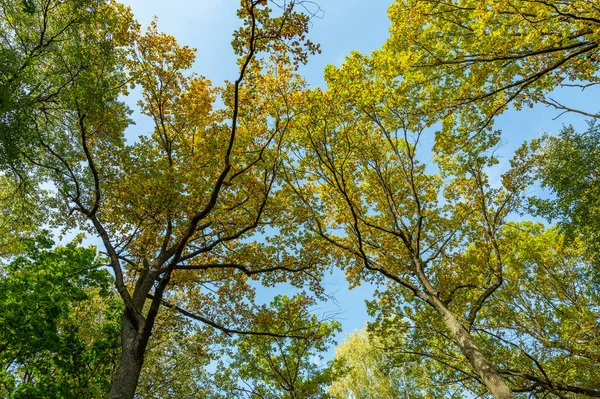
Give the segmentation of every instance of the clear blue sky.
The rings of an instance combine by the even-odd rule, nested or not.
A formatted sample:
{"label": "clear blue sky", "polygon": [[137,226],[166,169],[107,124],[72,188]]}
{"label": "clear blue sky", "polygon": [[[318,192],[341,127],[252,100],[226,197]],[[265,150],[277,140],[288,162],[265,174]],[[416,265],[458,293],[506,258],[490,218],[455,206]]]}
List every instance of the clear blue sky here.
{"label": "clear blue sky", "polygon": [[[239,2],[235,0],[125,0],[124,3],[130,5],[138,21],[146,26],[153,16],[157,16],[159,29],[176,37],[178,42],[198,49],[194,71],[211,79],[214,85],[219,85],[225,80],[234,80],[237,72],[234,56],[230,46],[232,32],[240,25],[235,13]],[[314,86],[323,86],[323,69],[328,64],[341,64],[345,56],[353,50],[367,53],[380,47],[387,37],[390,24],[387,18],[387,8],[392,0],[317,0],[323,12],[321,18],[314,18],[310,36],[312,40],[321,44],[322,54],[313,57],[302,71],[308,82]],[[584,118],[574,115],[566,115],[555,121],[551,120],[559,113],[553,110],[538,106],[533,110],[522,112],[509,111],[498,120],[495,127],[503,129],[505,146],[502,150],[506,160],[497,169],[498,176],[506,168],[511,152],[524,141],[537,136],[544,131],[557,131],[562,125],[573,123],[579,128],[585,127]],[[320,311],[337,311],[343,324],[343,334],[362,328],[367,319],[364,301],[372,296],[373,288],[365,285],[349,292],[342,273],[337,272],[325,281],[327,292],[335,294],[338,304],[324,304]],[[592,111],[598,111],[598,93],[560,92],[561,99],[567,98],[568,105],[579,105]],[[143,130],[151,128],[137,115],[133,115],[139,124],[132,128],[140,135],[148,132]]]}

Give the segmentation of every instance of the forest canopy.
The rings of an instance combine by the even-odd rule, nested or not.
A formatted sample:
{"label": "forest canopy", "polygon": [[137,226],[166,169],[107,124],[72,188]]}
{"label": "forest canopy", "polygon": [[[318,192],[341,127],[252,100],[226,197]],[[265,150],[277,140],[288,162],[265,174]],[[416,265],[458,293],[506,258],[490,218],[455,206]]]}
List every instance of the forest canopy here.
{"label": "forest canopy", "polygon": [[[304,66],[321,52],[320,37],[308,31],[331,17],[310,0],[240,0],[231,41],[233,76],[219,84],[194,71],[195,59],[209,57],[160,29],[160,16],[142,28],[130,7],[113,0],[0,0],[0,396],[10,398],[260,398],[264,399],[473,398],[563,398],[600,397],[600,232],[600,144],[597,103],[578,105],[571,92],[596,93],[600,78],[600,8],[594,1],[394,0],[388,7],[389,34],[384,44],[369,54],[351,51],[341,63],[324,68],[324,87],[311,85]],[[344,315],[323,311],[323,305],[336,300],[327,287],[332,276],[344,276],[350,289],[362,284],[374,288],[364,300],[369,316],[364,329],[341,338]],[[586,122],[539,134],[496,130],[518,115],[539,118],[543,127],[565,113]]]}

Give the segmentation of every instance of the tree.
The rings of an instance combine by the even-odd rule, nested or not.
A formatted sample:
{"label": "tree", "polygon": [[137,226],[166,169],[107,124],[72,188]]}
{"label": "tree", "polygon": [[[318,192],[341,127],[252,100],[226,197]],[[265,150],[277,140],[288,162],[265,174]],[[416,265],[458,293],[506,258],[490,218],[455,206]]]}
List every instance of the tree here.
{"label": "tree", "polygon": [[39,119],[50,115],[51,111],[59,107],[58,99],[79,77],[81,71],[87,68],[87,60],[78,58],[75,48],[81,44],[83,30],[92,26],[99,28],[98,17],[105,1],[55,0],[2,0],[0,4],[0,61],[2,65],[0,77],[0,202],[4,212],[0,217],[0,236],[3,241],[0,255],[6,256],[21,249],[12,247],[21,243],[20,238],[35,234],[35,229],[43,225],[38,221],[44,219],[42,210],[49,205],[46,191],[40,188],[39,176],[31,173],[31,165],[26,162],[26,158],[38,153],[43,145],[39,140]]}
{"label": "tree", "polygon": [[[507,216],[518,206],[523,183],[520,173],[510,172],[505,176],[505,186],[492,187],[485,171],[498,161],[489,151],[497,141],[498,135],[482,136],[453,156],[436,153],[435,166],[428,168],[418,155],[422,131],[410,131],[410,122],[396,103],[380,103],[380,95],[369,76],[355,78],[363,72],[350,63],[327,75],[328,91],[312,93],[311,106],[297,138],[296,150],[298,167],[289,169],[288,181],[296,186],[296,194],[314,214],[312,230],[332,246],[352,285],[366,279],[384,288],[378,291],[381,303],[400,301],[431,308],[444,324],[447,334],[476,371],[490,393],[497,398],[514,398],[513,394],[495,367],[492,355],[482,351],[472,328],[485,304],[503,283],[506,251],[497,236],[503,231]],[[472,256],[462,256],[470,246],[478,249]]]}
{"label": "tree", "polygon": [[[508,224],[499,240],[513,242],[505,256],[504,284],[486,304],[472,330],[487,353],[494,353],[494,362],[499,373],[505,377],[512,390],[523,397],[598,397],[600,393],[597,373],[599,360],[596,348],[599,337],[594,327],[598,317],[596,284],[583,242],[567,240],[556,227],[546,229],[540,224],[521,222]],[[454,391],[457,398],[485,394],[484,384],[455,347],[435,312],[424,307],[411,307],[410,313],[399,303],[395,303],[396,317],[404,319],[403,327],[398,331],[398,323],[382,315],[372,327],[385,348],[392,365],[403,365],[409,374],[416,370],[425,371],[414,383],[423,389],[427,397],[438,396],[440,387],[446,392]],[[379,309],[381,304],[373,303]]]}
{"label": "tree", "polygon": [[277,296],[268,307],[264,307],[261,313],[258,328],[262,331],[283,336],[292,331],[303,331],[304,338],[285,338],[265,334],[261,335],[242,336],[234,340],[231,350],[225,350],[219,361],[213,380],[213,394],[208,398],[250,398],[273,399],[327,399],[326,388],[331,381],[330,368],[320,363],[324,360],[321,355],[333,341],[333,335],[340,330],[340,322],[319,320],[315,315],[311,315],[308,307],[315,304],[302,294],[291,298],[284,296]]}
{"label": "tree", "polygon": [[[313,212],[313,230],[336,248],[352,284],[368,279],[386,287],[377,293],[382,306],[375,307],[385,314],[388,303],[404,302],[408,318],[417,316],[427,308],[431,317],[442,323],[444,332],[473,369],[473,373],[494,397],[514,398],[506,378],[499,373],[494,350],[474,333],[474,325],[504,281],[505,258],[511,251],[511,244],[498,239],[504,232],[507,216],[519,206],[521,192],[528,183],[531,164],[515,160],[514,168],[503,177],[503,185],[490,183],[486,170],[498,162],[491,151],[499,139],[500,132],[481,133],[512,102],[517,108],[540,101],[571,110],[544,96],[560,84],[597,84],[598,8],[588,2],[476,2],[398,1],[390,8],[391,36],[382,49],[367,57],[354,52],[339,69],[331,66],[326,70],[327,92],[313,92],[311,109],[306,116],[306,132],[298,132],[297,159],[290,162],[289,181],[296,183],[297,194]],[[443,121],[443,134],[436,135],[433,162],[421,154],[426,128]],[[529,40],[532,35],[542,36],[540,40]],[[298,161],[302,168],[292,170]]]}
{"label": "tree", "polygon": [[369,334],[366,329],[348,335],[343,343],[337,347],[333,364],[333,381],[328,391],[334,399],[393,399],[407,397],[416,398],[414,389],[409,389],[404,368],[400,365],[392,362],[378,338]]}
{"label": "tree", "polygon": [[0,61],[3,67],[0,73],[0,165],[4,171],[9,170],[24,180],[28,177],[22,157],[24,152],[33,152],[37,149],[35,113],[44,112],[57,106],[56,99],[72,84],[78,79],[81,71],[86,68],[86,60],[78,59],[74,50],[80,43],[82,32],[88,26],[98,22],[98,13],[107,2],[98,0],[90,1],[71,0],[67,1],[49,0],[1,0],[0,5],[2,12],[0,19]]}
{"label": "tree", "polygon": [[571,127],[565,127],[556,135],[547,134],[529,145],[530,151],[537,166],[535,176],[543,188],[549,189],[556,198],[550,199],[535,198],[531,200],[535,212],[553,220],[557,220],[569,236],[583,236],[591,245],[591,253],[598,253],[600,242],[600,225],[598,224],[600,208],[598,200],[600,193],[600,162],[600,129],[595,121],[591,121],[587,131],[581,133],[577,132]]}
{"label": "tree", "polygon": [[597,110],[577,109],[555,96],[554,89],[572,87],[589,90],[598,84],[600,25],[600,10],[594,2],[583,0],[572,1],[552,0],[529,1],[473,0],[440,1],[436,0],[396,0],[388,10],[392,24],[390,37],[381,49],[364,62],[376,71],[377,79],[384,81],[392,97],[399,98],[405,112],[410,112],[412,118],[429,125],[442,121],[446,135],[456,137],[450,145],[447,140],[443,143],[449,151],[463,143],[465,138],[492,126],[494,117],[506,110],[511,103],[518,109],[538,103],[543,103],[561,112],[575,112],[598,118]]}
{"label": "tree", "polygon": [[[268,285],[286,281],[301,287],[307,281],[318,294],[319,275],[325,270],[328,254],[302,230],[305,219],[300,209],[296,209],[280,180],[282,143],[299,107],[304,84],[294,70],[319,48],[305,38],[309,16],[295,11],[297,1],[286,2],[275,16],[263,0],[243,0],[238,14],[244,25],[234,35],[233,45],[241,67],[236,80],[216,89],[203,77],[183,75],[193,64],[194,52],[151,25],[144,36],[127,9],[117,4],[102,3],[95,22],[83,28],[68,54],[86,68],[76,69],[79,77],[53,99],[61,106],[35,114],[38,142],[45,151],[23,155],[43,177],[55,183],[64,224],[74,224],[101,238],[124,309],[121,324],[121,359],[112,384],[110,398],[133,398],[147,347],[161,308],[169,308],[227,333],[259,333],[252,327],[257,307],[253,304],[254,288],[247,280],[254,279]],[[141,108],[155,123],[154,131],[129,144],[125,140],[124,131],[129,124],[128,109],[119,99],[130,83],[142,88]],[[223,107],[212,108],[219,101]]]}
{"label": "tree", "polygon": [[2,264],[0,270],[0,395],[9,398],[101,398],[107,393],[112,372],[114,371],[118,349],[118,316],[120,309],[117,299],[110,289],[110,275],[102,266],[101,259],[97,257],[95,248],[80,247],[81,237],[66,245],[53,248],[54,243],[43,235],[32,239],[24,239],[25,252]]}

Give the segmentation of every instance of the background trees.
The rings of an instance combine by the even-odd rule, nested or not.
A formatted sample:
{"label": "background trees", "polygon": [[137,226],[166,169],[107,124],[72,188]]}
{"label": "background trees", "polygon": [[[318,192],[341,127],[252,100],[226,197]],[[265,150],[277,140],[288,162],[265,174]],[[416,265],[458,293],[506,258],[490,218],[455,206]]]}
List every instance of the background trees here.
{"label": "background trees", "polygon": [[34,239],[24,239],[24,252],[8,263],[0,264],[0,391],[3,397],[16,398],[47,397],[82,398],[98,398],[106,392],[114,369],[118,350],[118,317],[121,308],[111,288],[110,274],[101,268],[102,264],[94,248],[82,248],[80,238],[65,246],[52,248],[53,242],[43,236],[39,236]]}
{"label": "background trees", "polygon": [[387,399],[407,397],[416,397],[416,390],[407,386],[407,381],[414,381],[406,378],[405,371],[402,366],[392,361],[383,345],[381,345],[380,338],[375,336],[370,337],[366,330],[357,331],[350,335],[336,348],[336,352],[332,367],[334,379],[328,391],[334,398],[348,398],[365,399],[376,398]]}
{"label": "background trees", "polygon": [[537,177],[544,188],[549,189],[555,197],[551,199],[539,197],[531,200],[536,212],[552,220],[557,221],[570,237],[580,237],[591,245],[590,252],[597,255],[598,249],[600,227],[597,223],[598,219],[597,214],[600,210],[598,191],[600,149],[598,145],[600,137],[600,132],[596,120],[592,120],[586,132],[578,132],[571,126],[565,127],[556,135],[548,134],[531,144],[531,150],[537,166]]}
{"label": "background trees", "polygon": [[234,340],[232,348],[224,352],[225,356],[220,360],[213,378],[213,394],[210,398],[269,398],[294,399],[299,398],[316,399],[327,398],[326,391],[332,379],[330,367],[323,362],[322,354],[333,342],[332,337],[339,329],[339,322],[329,320],[319,320],[316,316],[309,313],[309,306],[315,306],[306,298],[300,295],[295,297],[277,296],[269,306],[263,310],[257,328],[266,333],[284,335],[289,331],[300,331],[307,337],[303,339],[280,337],[267,334],[240,336]]}

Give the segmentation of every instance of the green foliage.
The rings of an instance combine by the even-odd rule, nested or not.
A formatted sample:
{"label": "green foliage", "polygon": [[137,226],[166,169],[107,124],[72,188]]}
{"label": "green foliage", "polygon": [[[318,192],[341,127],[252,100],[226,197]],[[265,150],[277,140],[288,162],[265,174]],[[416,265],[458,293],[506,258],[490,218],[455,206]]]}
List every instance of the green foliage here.
{"label": "green foliage", "polygon": [[350,335],[337,347],[333,364],[333,381],[328,390],[329,394],[336,399],[394,399],[406,397],[416,398],[415,392],[407,386],[407,381],[404,368],[401,364],[394,363],[388,353],[388,349],[384,348],[381,339],[370,334],[365,330],[360,330]]}
{"label": "green foliage", "polygon": [[[263,308],[254,330],[261,331],[261,335],[245,334],[233,340],[233,348],[224,352],[227,358],[219,361],[213,381],[215,392],[210,398],[224,398],[303,399],[325,399],[329,397],[326,390],[331,378],[329,366],[324,366],[322,354],[333,341],[333,335],[340,330],[340,323],[333,321],[320,321],[316,316],[309,313],[308,306],[315,305],[301,294],[295,297],[277,296],[269,306]],[[269,334],[289,335],[289,338],[269,336]]]}
{"label": "green foliage", "polygon": [[600,126],[593,120],[585,132],[576,132],[572,126],[563,128],[556,136],[547,134],[538,141],[532,143],[537,170],[537,177],[543,188],[549,189],[553,197],[549,199],[535,198],[531,200],[535,212],[552,220],[558,220],[561,226],[571,236],[580,235],[593,246],[591,250],[598,254],[600,250]]}
{"label": "green foliage", "polygon": [[23,157],[30,157],[40,150],[39,135],[46,136],[42,120],[53,119],[57,104],[57,98],[73,89],[80,77],[80,72],[89,67],[90,60],[83,57],[80,50],[91,37],[84,34],[86,27],[98,22],[98,13],[109,2],[98,0],[89,1],[73,0],[66,1],[50,0],[1,0],[0,5],[3,11],[0,17],[0,61],[3,67],[0,71],[0,167],[5,171],[8,167],[12,170],[25,168]]}
{"label": "green foliage", "polygon": [[81,237],[64,246],[53,247],[53,241],[41,234],[33,239],[23,239],[24,253],[9,260],[1,265],[0,288],[0,390],[3,396],[11,398],[100,398],[106,393],[113,369],[118,340],[118,319],[119,307],[110,288],[111,276],[101,268],[94,248],[82,248]]}
{"label": "green foliage", "polygon": [[[506,224],[499,238],[505,264],[503,285],[486,304],[479,314],[471,329],[477,343],[487,353],[491,353],[494,366],[506,379],[518,397],[550,397],[572,398],[597,395],[600,391],[598,368],[600,359],[597,321],[600,317],[600,298],[594,284],[594,271],[581,241],[567,241],[557,228],[546,229],[540,224],[522,222]],[[485,388],[447,333],[437,314],[430,308],[413,303],[398,303],[392,319],[382,308],[377,322],[372,326],[377,337],[384,346],[392,364],[405,367],[408,377],[426,397],[450,396],[459,398],[485,394]],[[455,314],[467,314],[463,298],[469,294],[467,289],[449,304]]]}
{"label": "green foliage", "polygon": [[585,0],[564,1],[558,0],[537,1],[471,0],[442,1],[438,0],[395,0],[388,12],[392,24],[390,37],[381,50],[374,53],[373,64],[396,97],[401,96],[407,105],[407,112],[429,124],[442,121],[446,135],[464,138],[475,131],[490,127],[495,117],[512,105],[518,109],[540,102],[562,111],[575,111],[598,117],[597,109],[579,110],[548,94],[558,87],[574,86],[582,88],[597,85],[599,65],[600,10],[592,2]]}
{"label": "green foliage", "polygon": [[[297,67],[319,48],[305,37],[310,18],[295,11],[293,0],[275,14],[263,0],[242,0],[238,15],[244,25],[233,34],[240,74],[222,87],[213,87],[206,78],[187,73],[195,59],[194,51],[159,31],[154,21],[144,35],[126,7],[104,0],[0,0],[0,168],[11,175],[0,175],[0,254],[6,257],[0,276],[0,390],[6,397],[91,398],[107,394],[119,333],[114,313],[125,307],[121,326],[123,355],[131,361],[114,374],[113,395],[131,397],[146,353],[137,396],[144,398],[177,397],[298,399],[336,397],[483,397],[497,387],[512,399],[508,386],[522,395],[569,397],[598,394],[598,298],[593,264],[579,237],[586,234],[594,252],[600,248],[599,131],[597,124],[581,135],[569,128],[533,144],[537,159],[520,151],[500,184],[489,177],[500,132],[491,132],[492,120],[511,104],[518,108],[541,102],[562,110],[572,110],[546,96],[568,81],[584,87],[598,84],[598,43],[600,35],[598,8],[588,1],[396,0],[390,9],[391,36],[382,49],[367,57],[354,52],[340,68],[326,68],[327,91],[308,91]],[[281,296],[268,306],[254,305],[256,287],[286,282],[321,295],[320,279],[333,262],[344,269],[352,286],[367,280],[379,286],[368,310],[377,317],[372,336],[357,333],[339,348],[334,377],[315,357],[329,346],[340,324],[320,321],[307,310],[315,303],[306,293],[292,298]],[[102,239],[120,299],[109,290],[110,276],[99,268],[95,250],[80,247],[80,239],[60,248],[44,237],[22,240],[37,229],[51,208],[33,188],[38,181],[50,181],[56,191],[53,222],[90,231]],[[556,199],[534,201],[539,213],[560,219],[572,239],[566,242],[558,231],[529,223],[507,223],[530,180],[532,165]],[[140,110],[156,124],[131,144],[124,139],[130,112],[122,100],[131,86],[141,87]],[[441,122],[443,134],[437,135],[431,161],[422,151],[427,128]],[[20,186],[26,194],[13,202],[11,198]],[[228,340],[218,332],[242,334]],[[202,327],[177,313],[207,324]]]}
{"label": "green foliage", "polygon": [[170,309],[164,309],[157,321],[155,330],[145,355],[144,364],[135,397],[142,399],[161,399],[165,398],[186,399],[206,398],[208,394],[212,391],[210,381],[212,369],[210,363],[216,359],[219,352],[214,349],[224,342],[210,328],[191,321],[175,311]]}
{"label": "green foliage", "polygon": [[[210,325],[246,327],[255,322],[254,280],[270,286],[285,281],[297,287],[311,286],[319,295],[319,276],[326,270],[327,252],[320,247],[310,248],[312,237],[301,230],[307,216],[300,212],[290,217],[299,207],[282,187],[281,166],[281,146],[292,120],[301,107],[305,85],[296,70],[317,47],[305,37],[309,16],[294,10],[294,2],[286,3],[280,12],[269,9],[266,1],[242,0],[238,14],[244,25],[234,33],[233,50],[239,57],[239,75],[216,89],[207,79],[188,72],[195,59],[195,50],[178,44],[175,38],[159,31],[155,21],[143,34],[127,8],[117,3],[99,1],[86,8],[90,13],[87,24],[76,24],[68,39],[58,45],[60,56],[49,51],[48,68],[57,73],[49,80],[67,83],[52,97],[53,107],[34,112],[36,151],[16,145],[39,178],[51,182],[56,190],[57,224],[78,227],[101,238],[115,278],[115,284],[124,306],[122,346],[124,360],[114,376],[111,396],[133,397],[145,352],[161,309],[183,309]],[[155,122],[154,130],[140,133],[139,140],[127,143],[124,132],[131,122],[123,97],[132,85],[141,88],[140,110]],[[167,352],[186,347],[172,330],[164,333],[154,359],[161,359],[161,352],[177,363],[187,363]],[[164,363],[151,372],[161,376],[169,375]],[[285,233],[263,239],[267,227]],[[150,394],[153,381],[145,380],[145,394]],[[32,71],[45,72],[45,63],[33,66]]]}
{"label": "green foliage", "polygon": [[22,0],[23,2],[23,11],[27,13],[32,14],[34,13],[36,9],[36,5],[34,0]]}
{"label": "green foliage", "polygon": [[[568,395],[595,392],[590,374],[574,380],[553,372],[564,359],[562,355],[542,350],[546,344],[524,348],[525,354],[499,350],[514,338],[516,346],[528,342],[522,335],[505,339],[500,330],[507,325],[491,327],[490,335],[478,329],[496,309],[494,304],[507,286],[515,265],[509,262],[518,244],[507,238],[514,226],[506,222],[521,205],[523,192],[531,182],[535,163],[520,150],[499,183],[489,175],[499,161],[493,153],[501,132],[491,132],[494,118],[511,104],[518,108],[542,102],[563,110],[573,110],[545,96],[569,79],[584,87],[598,84],[598,9],[587,2],[472,1],[398,0],[390,7],[391,35],[383,48],[368,57],[355,52],[338,68],[330,65],[326,70],[327,92],[315,91],[308,96],[308,108],[291,150],[298,156],[289,166],[297,194],[313,213],[313,231],[329,244],[352,285],[366,280],[379,285],[369,310],[379,318],[380,328],[389,330],[409,328],[408,359],[413,364],[425,363],[431,373],[418,383],[428,387],[426,380],[440,382],[432,388],[424,388],[423,395],[458,397],[489,394],[501,398],[514,398],[509,389],[532,394]],[[572,164],[593,189],[581,197],[590,206],[595,188],[595,160],[582,164],[580,149]],[[436,135],[432,161],[422,152],[431,126],[441,123],[443,133]],[[547,294],[541,287],[526,299],[540,305]],[[570,316],[554,314],[546,317],[549,329],[554,319],[568,320]],[[518,376],[509,359],[514,358],[526,372]],[[540,279],[548,272],[538,267],[530,271]],[[533,340],[534,331],[530,328],[521,333]],[[594,297],[585,297],[586,307],[595,302]],[[508,325],[514,313],[503,320]],[[561,168],[564,177],[572,172]],[[570,367],[579,367],[575,359]]]}
{"label": "green foliage", "polygon": [[47,202],[44,191],[32,189],[27,180],[22,180],[18,183],[13,180],[9,176],[0,174],[0,258],[6,257],[20,253],[23,249],[23,242],[22,238],[33,235],[37,232],[44,219],[43,209]]}

